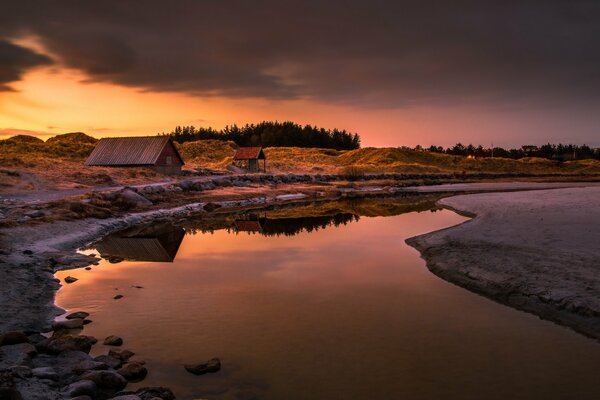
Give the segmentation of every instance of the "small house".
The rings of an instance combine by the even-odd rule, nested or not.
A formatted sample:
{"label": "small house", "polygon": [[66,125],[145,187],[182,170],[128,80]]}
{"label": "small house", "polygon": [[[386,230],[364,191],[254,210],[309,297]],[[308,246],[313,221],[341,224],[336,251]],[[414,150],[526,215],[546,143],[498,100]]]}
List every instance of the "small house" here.
{"label": "small house", "polygon": [[259,172],[259,160],[263,160],[263,172],[266,172],[266,158],[264,153],[262,147],[242,147],[237,149],[234,155],[233,162],[244,168],[250,172]]}
{"label": "small house", "polygon": [[91,166],[126,167],[150,167],[159,172],[167,174],[176,174],[180,172],[184,162],[181,156],[177,150],[171,138],[167,136],[153,136],[149,137],[126,137],[104,138],[100,140],[84,164]]}

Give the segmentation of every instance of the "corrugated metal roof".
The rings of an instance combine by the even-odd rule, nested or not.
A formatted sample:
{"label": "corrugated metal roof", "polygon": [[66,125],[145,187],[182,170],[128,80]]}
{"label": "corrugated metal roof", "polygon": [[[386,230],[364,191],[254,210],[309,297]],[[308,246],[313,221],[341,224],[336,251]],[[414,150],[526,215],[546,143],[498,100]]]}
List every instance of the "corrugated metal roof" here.
{"label": "corrugated metal roof", "polygon": [[166,136],[154,136],[150,137],[130,137],[104,138],[100,140],[86,161],[86,165],[94,166],[142,165],[154,165],[164,148],[168,144],[173,145],[170,138]]}
{"label": "corrugated metal roof", "polygon": [[262,159],[265,157],[261,147],[242,147],[237,150],[234,156],[234,160],[241,160],[256,159],[260,158]]}

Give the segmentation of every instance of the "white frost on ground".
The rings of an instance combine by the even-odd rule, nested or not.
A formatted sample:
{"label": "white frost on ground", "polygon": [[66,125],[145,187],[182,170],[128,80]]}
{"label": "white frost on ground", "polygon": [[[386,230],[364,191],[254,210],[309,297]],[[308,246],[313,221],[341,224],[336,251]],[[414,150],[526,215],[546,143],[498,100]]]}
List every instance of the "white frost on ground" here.
{"label": "white frost on ground", "polygon": [[440,200],[441,205],[476,216],[473,220],[454,227],[409,239],[408,243],[419,250],[433,273],[449,281],[511,306],[567,326],[587,335],[600,338],[600,187],[590,187],[503,193],[488,193],[450,197]]}

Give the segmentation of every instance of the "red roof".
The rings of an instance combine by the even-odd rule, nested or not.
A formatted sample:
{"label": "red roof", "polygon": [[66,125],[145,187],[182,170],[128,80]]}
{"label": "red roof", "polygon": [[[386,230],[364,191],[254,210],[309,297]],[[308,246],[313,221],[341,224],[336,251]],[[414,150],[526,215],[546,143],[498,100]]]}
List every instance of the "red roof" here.
{"label": "red roof", "polygon": [[242,147],[237,150],[234,156],[234,160],[238,160],[259,159],[264,159],[265,157],[261,147]]}

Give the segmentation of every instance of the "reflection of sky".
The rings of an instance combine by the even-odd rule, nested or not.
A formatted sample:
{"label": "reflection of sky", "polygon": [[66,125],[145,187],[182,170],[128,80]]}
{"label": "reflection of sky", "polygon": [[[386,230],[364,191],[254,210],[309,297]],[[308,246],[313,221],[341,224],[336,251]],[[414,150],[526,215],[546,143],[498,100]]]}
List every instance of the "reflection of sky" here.
{"label": "reflection of sky", "polygon": [[[57,304],[70,310],[89,310],[94,321],[85,332],[102,338],[110,334],[122,335],[128,347],[149,363],[150,375],[142,385],[168,385],[182,398],[205,396],[233,388],[217,398],[232,398],[237,392],[251,391],[266,399],[358,399],[509,398],[513,390],[528,398],[560,396],[575,390],[591,390],[596,381],[594,365],[600,362],[600,350],[596,344],[569,331],[499,305],[440,280],[428,272],[417,252],[403,243],[406,237],[458,223],[466,219],[448,211],[433,213],[411,213],[393,217],[362,218],[359,222],[295,236],[266,237],[258,235],[230,234],[223,230],[210,234],[186,235],[174,263],[125,262],[112,265],[105,262],[90,271],[67,271],[56,274],[61,278],[69,274],[81,279],[58,292]],[[223,358],[223,372],[197,378],[186,373],[180,364],[206,360],[215,356]],[[126,296],[118,301],[111,299],[116,292]]]}

